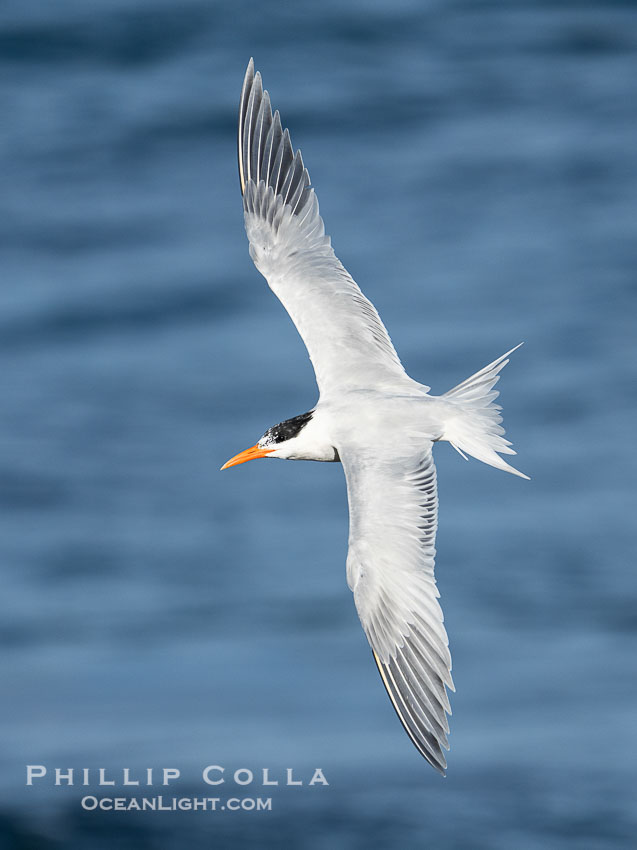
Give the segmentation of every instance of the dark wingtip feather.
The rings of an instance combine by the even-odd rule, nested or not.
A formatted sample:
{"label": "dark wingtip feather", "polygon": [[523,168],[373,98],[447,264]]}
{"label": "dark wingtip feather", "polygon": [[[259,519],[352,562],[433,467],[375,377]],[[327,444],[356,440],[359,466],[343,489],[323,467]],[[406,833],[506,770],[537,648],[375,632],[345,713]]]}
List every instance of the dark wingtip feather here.
{"label": "dark wingtip feather", "polygon": [[391,665],[383,663],[376,652],[372,650],[373,656],[382,680],[398,717],[412,742],[421,755],[444,777],[446,773],[447,764],[436,735],[425,728],[409,705],[395,681],[391,671]]}
{"label": "dark wingtip feather", "polygon": [[245,179],[242,152],[242,144],[248,100],[254,79],[254,60],[251,56],[247,67],[242,88],[239,107],[238,126],[238,139],[239,155],[238,160],[241,191],[243,195],[245,188]]}
{"label": "dark wingtip feather", "polygon": [[251,180],[257,184],[262,180],[273,190],[274,194],[282,197],[283,202],[291,205],[294,213],[299,213],[304,207],[310,193],[310,180],[298,150],[295,155],[288,130],[282,130],[278,110],[273,116],[268,92],[263,90],[261,75],[254,68],[254,63],[251,58],[247,68],[240,98],[238,128],[238,154],[241,191],[245,195],[247,183]]}

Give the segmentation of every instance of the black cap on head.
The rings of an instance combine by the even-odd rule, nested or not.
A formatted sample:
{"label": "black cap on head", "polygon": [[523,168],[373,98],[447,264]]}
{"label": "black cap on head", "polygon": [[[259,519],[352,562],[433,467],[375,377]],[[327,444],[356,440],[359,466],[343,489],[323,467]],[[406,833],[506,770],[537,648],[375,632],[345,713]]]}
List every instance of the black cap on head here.
{"label": "black cap on head", "polygon": [[295,437],[307,424],[312,418],[314,411],[311,411],[284,421],[268,429],[260,442],[265,445],[282,443]]}

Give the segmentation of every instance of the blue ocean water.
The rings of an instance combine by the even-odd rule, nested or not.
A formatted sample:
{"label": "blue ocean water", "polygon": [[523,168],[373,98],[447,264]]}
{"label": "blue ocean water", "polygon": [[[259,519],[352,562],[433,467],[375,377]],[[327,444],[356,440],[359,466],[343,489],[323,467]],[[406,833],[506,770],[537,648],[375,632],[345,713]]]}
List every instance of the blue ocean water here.
{"label": "blue ocean water", "polygon": [[[0,294],[0,564],[1,574],[0,839],[1,848],[343,847],[560,848],[633,847],[637,831],[637,580],[635,576],[635,333],[637,246],[637,9],[633,3],[427,0],[279,3],[127,0],[27,4],[5,0],[0,9],[0,236],[2,267]],[[507,430],[531,483],[461,459],[448,445],[436,447],[441,502],[437,572],[453,654],[455,686],[448,778],[442,780],[422,761],[404,734],[377,676],[345,582],[347,515],[343,473],[337,464],[254,463],[220,474],[219,466],[275,423],[310,408],[317,399],[312,370],[297,332],[248,259],[235,161],[236,101],[251,54],[308,165],[337,254],[379,309],[409,373],[441,393],[523,339],[500,384]],[[25,764],[136,770],[164,766],[182,769],[181,792],[203,793],[202,766],[293,768],[306,778],[319,765],[331,784],[275,789],[272,813],[86,813],[79,807],[80,788],[25,787]]]}

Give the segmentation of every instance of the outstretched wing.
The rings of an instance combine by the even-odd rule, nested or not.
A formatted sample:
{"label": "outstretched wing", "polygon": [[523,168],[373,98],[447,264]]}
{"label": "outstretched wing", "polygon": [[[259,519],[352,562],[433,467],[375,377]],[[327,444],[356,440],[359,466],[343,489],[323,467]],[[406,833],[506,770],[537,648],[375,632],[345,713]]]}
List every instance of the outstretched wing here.
{"label": "outstretched wing", "polygon": [[350,516],[350,527],[347,575],[362,625],[369,641],[383,681],[402,724],[420,753],[443,775],[447,764],[441,748],[448,748],[447,735],[449,728],[446,715],[451,713],[446,688],[454,689],[451,674],[451,659],[434,575],[435,537],[437,525],[437,501],[436,472],[430,447],[424,455],[413,457],[376,458],[373,463],[350,455],[341,458],[346,473]]}
{"label": "outstretched wing", "polygon": [[416,384],[406,374],[379,315],[334,254],[319,213],[318,202],[299,151],[294,153],[287,128],[283,131],[278,111],[272,114],[268,92],[263,90],[261,77],[250,60],[240,100],[238,142],[240,182],[244,200],[245,224],[253,260],[291,317],[307,347],[321,395],[346,388],[395,387],[397,382]]}

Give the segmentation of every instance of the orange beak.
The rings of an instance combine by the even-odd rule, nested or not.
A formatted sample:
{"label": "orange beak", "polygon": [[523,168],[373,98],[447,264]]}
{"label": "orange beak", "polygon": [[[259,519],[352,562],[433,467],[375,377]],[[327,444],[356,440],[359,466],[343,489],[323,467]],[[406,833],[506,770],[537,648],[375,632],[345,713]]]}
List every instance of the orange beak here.
{"label": "orange beak", "polygon": [[275,449],[261,449],[258,444],[241,452],[230,459],[221,467],[222,471],[232,466],[240,464],[253,459],[264,457],[271,453]]}

